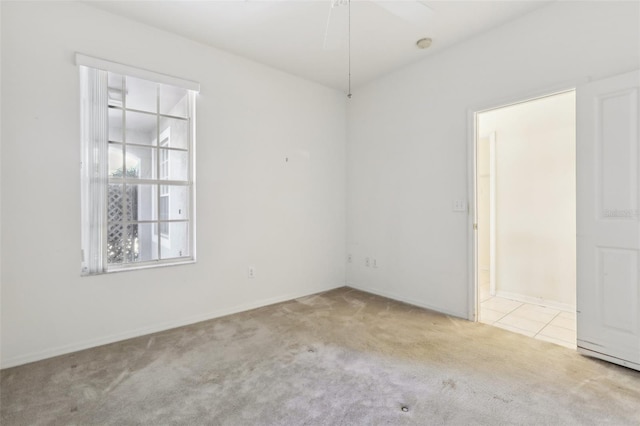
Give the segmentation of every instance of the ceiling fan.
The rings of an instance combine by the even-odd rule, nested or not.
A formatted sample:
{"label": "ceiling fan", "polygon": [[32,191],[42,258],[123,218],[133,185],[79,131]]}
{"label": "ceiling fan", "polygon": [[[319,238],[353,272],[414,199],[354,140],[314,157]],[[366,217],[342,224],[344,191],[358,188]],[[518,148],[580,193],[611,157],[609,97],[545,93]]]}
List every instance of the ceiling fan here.
{"label": "ceiling fan", "polygon": [[[350,5],[350,0],[331,0],[329,13],[326,26],[323,47],[326,50],[336,50],[341,48],[345,44],[345,40],[348,36]],[[428,21],[435,12],[431,8],[422,1],[414,0],[368,0],[372,3],[384,9],[389,13],[408,22],[421,23]]]}

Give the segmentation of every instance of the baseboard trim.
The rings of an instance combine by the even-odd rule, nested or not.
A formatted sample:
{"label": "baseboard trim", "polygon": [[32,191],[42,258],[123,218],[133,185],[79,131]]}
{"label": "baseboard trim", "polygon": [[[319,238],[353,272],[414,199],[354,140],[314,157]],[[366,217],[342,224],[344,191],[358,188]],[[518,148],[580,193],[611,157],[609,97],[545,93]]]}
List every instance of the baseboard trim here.
{"label": "baseboard trim", "polygon": [[463,319],[468,320],[466,312],[458,312],[446,309],[426,303],[398,295],[394,293],[372,288],[359,286],[351,283],[347,283],[346,286],[350,288],[384,297],[411,305],[431,310],[439,313]]}
{"label": "baseboard trim", "polygon": [[523,295],[508,292],[500,291],[496,291],[495,296],[499,297],[513,300],[521,302],[539,305],[568,312],[576,313],[576,307],[565,303],[554,301]]}
{"label": "baseboard trim", "polygon": [[1,369],[5,369],[83,350],[142,336],[193,324],[238,313],[316,294],[344,287],[344,283],[336,286],[318,290],[291,293],[235,306],[230,308],[220,309],[204,314],[191,317],[185,319],[168,322],[102,337],[31,353],[2,360]]}

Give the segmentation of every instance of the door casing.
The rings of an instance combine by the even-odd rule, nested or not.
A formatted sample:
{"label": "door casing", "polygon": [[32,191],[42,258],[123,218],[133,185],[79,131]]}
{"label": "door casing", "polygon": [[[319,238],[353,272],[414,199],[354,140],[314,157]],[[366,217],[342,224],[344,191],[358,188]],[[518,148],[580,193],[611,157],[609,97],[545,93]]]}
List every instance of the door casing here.
{"label": "door casing", "polygon": [[589,79],[582,79],[553,86],[487,102],[467,109],[468,130],[467,135],[467,194],[469,194],[468,206],[467,239],[468,301],[468,314],[467,319],[474,322],[478,321],[479,308],[478,291],[478,265],[477,261],[478,251],[478,238],[476,226],[478,221],[477,214],[476,166],[477,156],[477,115],[486,111],[501,108],[567,92],[576,90],[577,87],[589,81]]}

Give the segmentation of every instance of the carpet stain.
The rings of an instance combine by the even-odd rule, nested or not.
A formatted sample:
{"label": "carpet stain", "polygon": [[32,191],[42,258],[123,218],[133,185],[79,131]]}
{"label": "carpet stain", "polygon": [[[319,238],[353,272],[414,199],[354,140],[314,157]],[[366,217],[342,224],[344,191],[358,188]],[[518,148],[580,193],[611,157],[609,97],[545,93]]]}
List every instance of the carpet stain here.
{"label": "carpet stain", "polygon": [[442,381],[442,388],[444,389],[448,389],[455,390],[457,386],[455,381],[451,379],[447,379],[447,380]]}
{"label": "carpet stain", "polygon": [[498,400],[507,404],[513,401],[511,399],[507,399],[496,395],[496,396],[492,397],[497,400]]}

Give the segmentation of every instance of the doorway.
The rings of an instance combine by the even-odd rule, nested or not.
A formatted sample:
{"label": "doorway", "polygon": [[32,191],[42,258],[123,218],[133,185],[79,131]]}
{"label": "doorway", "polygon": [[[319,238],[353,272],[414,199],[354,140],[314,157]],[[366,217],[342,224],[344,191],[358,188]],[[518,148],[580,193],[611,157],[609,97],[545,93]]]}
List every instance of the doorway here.
{"label": "doorway", "polygon": [[575,91],[571,90],[482,111],[476,113],[475,159],[476,223],[476,309],[479,321],[514,332],[574,349],[576,345],[576,106]]}

